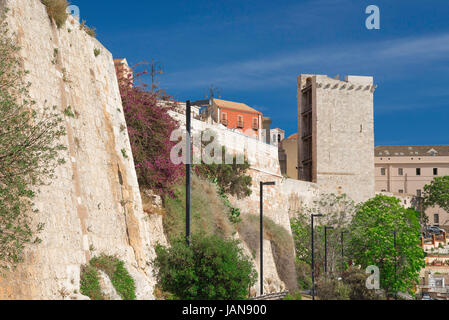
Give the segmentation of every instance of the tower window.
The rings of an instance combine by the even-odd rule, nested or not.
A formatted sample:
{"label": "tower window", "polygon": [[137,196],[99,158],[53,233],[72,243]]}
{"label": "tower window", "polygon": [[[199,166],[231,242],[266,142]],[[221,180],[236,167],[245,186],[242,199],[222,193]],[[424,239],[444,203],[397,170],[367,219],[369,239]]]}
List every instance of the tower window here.
{"label": "tower window", "polygon": [[385,176],[386,174],[386,168],[381,168],[381,176]]}
{"label": "tower window", "polygon": [[439,225],[440,221],[439,220],[439,214],[434,214],[434,223],[435,225]]}
{"label": "tower window", "polygon": [[417,176],[421,176],[421,168],[417,168],[416,170],[416,174]]}
{"label": "tower window", "polygon": [[399,176],[403,176],[404,175],[404,171],[403,168],[399,168],[398,170],[398,174]]}
{"label": "tower window", "polygon": [[438,168],[434,168],[433,171],[433,175],[436,176],[438,175]]}

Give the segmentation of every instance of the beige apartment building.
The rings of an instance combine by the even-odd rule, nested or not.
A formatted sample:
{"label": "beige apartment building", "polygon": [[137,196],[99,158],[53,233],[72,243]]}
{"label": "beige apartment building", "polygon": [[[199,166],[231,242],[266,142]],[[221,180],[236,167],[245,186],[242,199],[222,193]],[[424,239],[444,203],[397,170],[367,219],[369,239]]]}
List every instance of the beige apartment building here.
{"label": "beige apartment building", "polygon": [[298,140],[299,134],[296,133],[286,139],[281,141],[279,147],[279,158],[281,170],[281,173],[291,179],[298,179],[298,168],[297,170],[298,162]]}
{"label": "beige apartment building", "polygon": [[[375,148],[375,180],[376,192],[380,192],[391,193],[400,197],[421,197],[424,190],[424,186],[428,184],[436,177],[449,175],[449,145],[443,146],[379,146]],[[429,208],[425,211],[429,219],[429,223],[433,225],[449,227],[449,214],[440,208]]]}
{"label": "beige apartment building", "polygon": [[374,132],[373,97],[376,87],[373,83],[373,77],[357,76],[347,76],[343,81],[338,78],[330,78],[325,75],[317,75],[303,74],[298,77],[298,168],[298,179],[316,183],[324,190],[338,194],[346,194],[356,202],[365,201],[375,196],[374,175]]}

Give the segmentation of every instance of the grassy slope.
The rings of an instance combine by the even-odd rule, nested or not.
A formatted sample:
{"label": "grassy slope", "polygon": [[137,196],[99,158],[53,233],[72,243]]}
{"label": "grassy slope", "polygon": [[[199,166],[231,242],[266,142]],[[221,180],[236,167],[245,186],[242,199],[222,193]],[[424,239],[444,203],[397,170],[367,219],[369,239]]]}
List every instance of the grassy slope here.
{"label": "grassy slope", "polygon": [[[216,234],[227,237],[234,235],[237,228],[242,239],[253,252],[257,253],[259,248],[259,217],[254,215],[242,215],[242,222],[234,226],[228,219],[229,211],[224,205],[217,192],[216,186],[193,175],[192,180],[191,202],[192,204],[192,233]],[[280,278],[287,286],[291,292],[296,291],[297,287],[297,280],[294,259],[294,245],[293,240],[288,231],[271,220],[266,218],[264,223],[265,233],[264,237],[272,242],[273,253],[278,273]],[[167,213],[164,216],[164,231],[169,239],[176,237],[184,236],[185,232],[185,186],[181,185],[176,188],[175,199],[167,198],[163,201]]]}

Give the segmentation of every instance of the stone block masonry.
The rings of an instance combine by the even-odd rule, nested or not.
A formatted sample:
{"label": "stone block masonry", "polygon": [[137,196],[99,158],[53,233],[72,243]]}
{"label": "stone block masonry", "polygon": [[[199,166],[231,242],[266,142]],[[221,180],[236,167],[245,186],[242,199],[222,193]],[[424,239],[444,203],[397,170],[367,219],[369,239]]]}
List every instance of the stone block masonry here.
{"label": "stone block masonry", "polygon": [[374,132],[373,99],[375,88],[372,77],[349,76],[343,81],[332,79],[324,75],[313,75],[303,74],[298,77],[298,131],[300,135],[298,139],[298,158],[299,178],[303,180],[317,183],[320,188],[327,193],[346,194],[352,199],[357,202],[365,201],[374,196]]}
{"label": "stone block masonry", "polygon": [[[101,254],[114,255],[125,261],[127,267],[136,282],[138,299],[153,299],[154,278],[147,262],[154,256],[149,224],[144,215],[127,131],[120,130],[121,125],[126,125],[112,55],[103,45],[80,29],[78,22],[70,16],[65,26],[59,29],[51,23],[44,6],[39,0],[0,0],[0,9],[9,8],[6,20],[20,47],[25,69],[30,71],[27,80],[33,83],[29,93],[39,107],[54,106],[61,112],[70,107],[75,117],[64,116],[67,134],[63,142],[69,148],[64,155],[67,163],[57,168],[57,177],[50,186],[41,188],[35,203],[40,212],[34,216],[34,223],[45,223],[45,228],[41,235],[42,244],[27,247],[25,260],[16,271],[0,279],[0,299],[64,299],[63,293],[75,296],[80,290],[80,267],[88,262],[92,256]],[[127,154],[128,158],[123,156],[122,150]]]}

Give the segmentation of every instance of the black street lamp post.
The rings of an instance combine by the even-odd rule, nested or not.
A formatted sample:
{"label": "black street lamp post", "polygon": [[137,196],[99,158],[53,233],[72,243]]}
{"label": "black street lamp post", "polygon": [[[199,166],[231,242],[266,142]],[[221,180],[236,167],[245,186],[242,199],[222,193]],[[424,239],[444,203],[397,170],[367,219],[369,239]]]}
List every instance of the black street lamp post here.
{"label": "black street lamp post", "polygon": [[327,247],[327,232],[328,230],[332,230],[335,228],[331,227],[325,226],[325,274],[327,275],[328,264]]}
{"label": "black street lamp post", "polygon": [[398,262],[397,259],[397,245],[396,247],[397,239],[397,232],[395,229],[394,234],[394,241],[395,259],[395,300],[397,300],[397,267]]}
{"label": "black street lamp post", "polygon": [[191,102],[187,100],[186,105],[186,164],[186,241],[188,245],[190,245],[191,237]]}
{"label": "black street lamp post", "polygon": [[260,293],[261,297],[264,293],[263,282],[263,187],[266,186],[274,186],[276,182],[260,182]]}
{"label": "black street lamp post", "polygon": [[344,269],[345,269],[344,266],[345,262],[344,255],[344,234],[348,233],[348,231],[342,231],[341,234],[341,246],[342,262],[342,275],[343,277]]}
{"label": "black street lamp post", "polygon": [[312,244],[311,242],[312,256],[312,300],[315,300],[315,270],[314,251],[314,218],[317,217],[323,217],[323,215],[321,214],[312,214],[311,217],[311,236]]}

